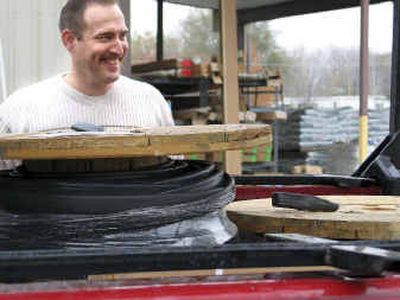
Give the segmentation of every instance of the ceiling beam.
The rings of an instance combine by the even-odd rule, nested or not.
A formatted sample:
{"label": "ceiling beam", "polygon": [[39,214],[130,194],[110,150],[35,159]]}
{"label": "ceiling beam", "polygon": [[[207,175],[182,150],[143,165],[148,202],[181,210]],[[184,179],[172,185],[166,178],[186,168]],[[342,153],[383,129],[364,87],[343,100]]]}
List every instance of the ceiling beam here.
{"label": "ceiling beam", "polygon": [[[238,23],[243,24],[260,21],[265,21],[285,17],[318,12],[341,9],[360,6],[359,0],[342,0],[338,1],[326,0],[304,0],[300,1],[294,1],[273,5],[267,5],[249,9],[238,10]],[[388,2],[388,0],[371,0],[369,4],[384,2]]]}

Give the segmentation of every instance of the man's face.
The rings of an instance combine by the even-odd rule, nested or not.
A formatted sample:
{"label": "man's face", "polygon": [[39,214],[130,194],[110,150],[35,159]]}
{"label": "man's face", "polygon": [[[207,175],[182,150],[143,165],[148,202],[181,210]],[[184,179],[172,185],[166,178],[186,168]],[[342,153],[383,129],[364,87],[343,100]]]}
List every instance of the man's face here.
{"label": "man's face", "polygon": [[80,38],[76,40],[76,44],[72,52],[71,50],[73,67],[80,74],[84,76],[83,80],[95,85],[109,85],[118,79],[121,69],[121,63],[127,52],[128,48],[127,36],[128,30],[125,24],[124,17],[118,5],[102,5],[92,4],[87,7],[84,13],[84,27]]}

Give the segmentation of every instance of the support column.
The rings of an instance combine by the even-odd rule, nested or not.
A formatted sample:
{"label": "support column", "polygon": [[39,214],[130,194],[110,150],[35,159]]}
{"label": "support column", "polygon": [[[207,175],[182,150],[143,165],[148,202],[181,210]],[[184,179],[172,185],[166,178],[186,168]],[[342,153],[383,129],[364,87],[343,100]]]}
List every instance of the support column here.
{"label": "support column", "polygon": [[[125,18],[125,22],[130,31],[130,15],[131,17],[130,10],[130,0],[120,0],[120,6]],[[131,53],[129,50],[123,62],[121,73],[127,77],[131,77]],[[131,45],[131,41],[130,34],[128,34],[128,43],[130,47]]]}
{"label": "support column", "polygon": [[360,53],[360,97],[359,120],[359,162],[361,163],[367,157],[368,151],[368,108],[369,80],[369,60],[368,37],[369,15],[369,0],[361,0],[361,30]]}
{"label": "support column", "polygon": [[[235,124],[239,123],[239,95],[238,72],[237,30],[236,11],[236,0],[220,0],[221,32],[221,54],[222,64],[223,86],[223,114],[225,124]],[[224,157],[226,171],[231,174],[241,174],[241,158],[240,151],[226,151]]]}
{"label": "support column", "polygon": [[400,49],[399,45],[400,33],[400,0],[393,0],[393,38],[392,55],[391,78],[391,86],[390,95],[391,103],[390,128],[390,132],[393,133],[400,130],[400,72]]}
{"label": "support column", "polygon": [[156,47],[157,45],[156,52],[156,57],[157,61],[159,61],[163,60],[164,56],[163,51],[163,43],[164,45],[163,36],[163,30],[164,32],[163,25],[163,0],[157,0],[157,38]]}

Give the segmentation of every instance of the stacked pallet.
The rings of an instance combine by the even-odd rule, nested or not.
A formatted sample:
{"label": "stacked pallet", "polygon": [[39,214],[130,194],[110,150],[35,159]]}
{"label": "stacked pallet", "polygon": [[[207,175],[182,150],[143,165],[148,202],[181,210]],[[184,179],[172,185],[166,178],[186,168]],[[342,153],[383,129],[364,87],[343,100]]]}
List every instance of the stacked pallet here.
{"label": "stacked pallet", "polygon": [[[241,150],[241,161],[245,163],[257,164],[271,162],[272,160],[272,145],[263,145],[254,147]],[[212,154],[214,155],[211,157],[205,153],[196,153],[184,155],[184,159],[193,160],[207,160],[211,159],[212,161],[222,163],[224,160],[222,152],[217,152]]]}
{"label": "stacked pallet", "polygon": [[272,161],[272,146],[270,145],[263,145],[255,147],[242,150],[242,162],[251,163],[259,163],[268,162]]}
{"label": "stacked pallet", "polygon": [[282,78],[278,70],[272,71],[263,69],[256,72],[250,73],[239,73],[239,84],[241,88],[240,106],[243,110],[245,108],[262,107],[281,107],[283,104],[283,85]]}
{"label": "stacked pallet", "polygon": [[219,69],[219,67],[212,63],[204,63],[198,64],[194,63],[192,59],[167,59],[165,60],[157,61],[146,63],[140,64],[136,64],[131,66],[131,71],[133,75],[139,77],[143,78],[156,77],[171,77],[175,78],[196,77],[211,77],[214,71]]}

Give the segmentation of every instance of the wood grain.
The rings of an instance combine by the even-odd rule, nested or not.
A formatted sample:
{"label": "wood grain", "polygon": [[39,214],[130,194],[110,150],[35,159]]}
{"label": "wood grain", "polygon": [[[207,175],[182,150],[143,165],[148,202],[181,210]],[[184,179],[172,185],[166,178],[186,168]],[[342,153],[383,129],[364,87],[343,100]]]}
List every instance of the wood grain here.
{"label": "wood grain", "polygon": [[142,73],[155,71],[162,70],[176,69],[180,67],[179,65],[179,61],[176,59],[166,59],[166,60],[150,62],[148,63],[132,65],[131,68],[131,72],[134,73]]}
{"label": "wood grain", "polygon": [[299,267],[272,267],[250,268],[238,268],[194,270],[183,270],[163,271],[145,272],[125,273],[107,274],[89,275],[87,280],[94,281],[103,281],[139,279],[152,279],[163,278],[186,277],[223,276],[244,275],[274,273],[294,273],[317,272],[326,272],[339,271],[339,269],[329,266],[301,266]]}
{"label": "wood grain", "polygon": [[[239,123],[239,91],[238,68],[237,32],[236,1],[228,0],[220,0],[220,41],[222,65],[222,85],[223,122],[226,124],[235,124]],[[224,153],[224,170],[230,174],[241,174],[242,172],[241,155],[239,151],[229,151]],[[214,82],[218,82],[218,77],[214,77]],[[241,149],[236,147],[232,149]]]}
{"label": "wood grain", "polygon": [[120,127],[116,128],[109,128],[104,132],[74,132],[70,130],[59,130],[32,134],[6,135],[0,135],[0,155],[2,159],[63,159],[133,157],[150,156],[162,156],[166,155],[209,152],[248,148],[265,144],[271,144],[272,137],[270,127],[266,125],[243,124],[237,125],[230,124],[228,125],[208,125],[147,128]]}
{"label": "wood grain", "polygon": [[226,207],[227,214],[232,221],[238,226],[240,230],[245,232],[266,233],[296,233],[336,239],[368,239],[395,240],[400,238],[400,196],[345,196],[319,196],[323,198],[339,204],[339,210],[335,212],[308,212],[291,209],[273,207],[271,203],[271,198],[233,202]]}
{"label": "wood grain", "polygon": [[268,111],[264,112],[257,112],[256,115],[256,119],[257,121],[272,122],[278,120],[287,120],[287,113],[284,111]]}

